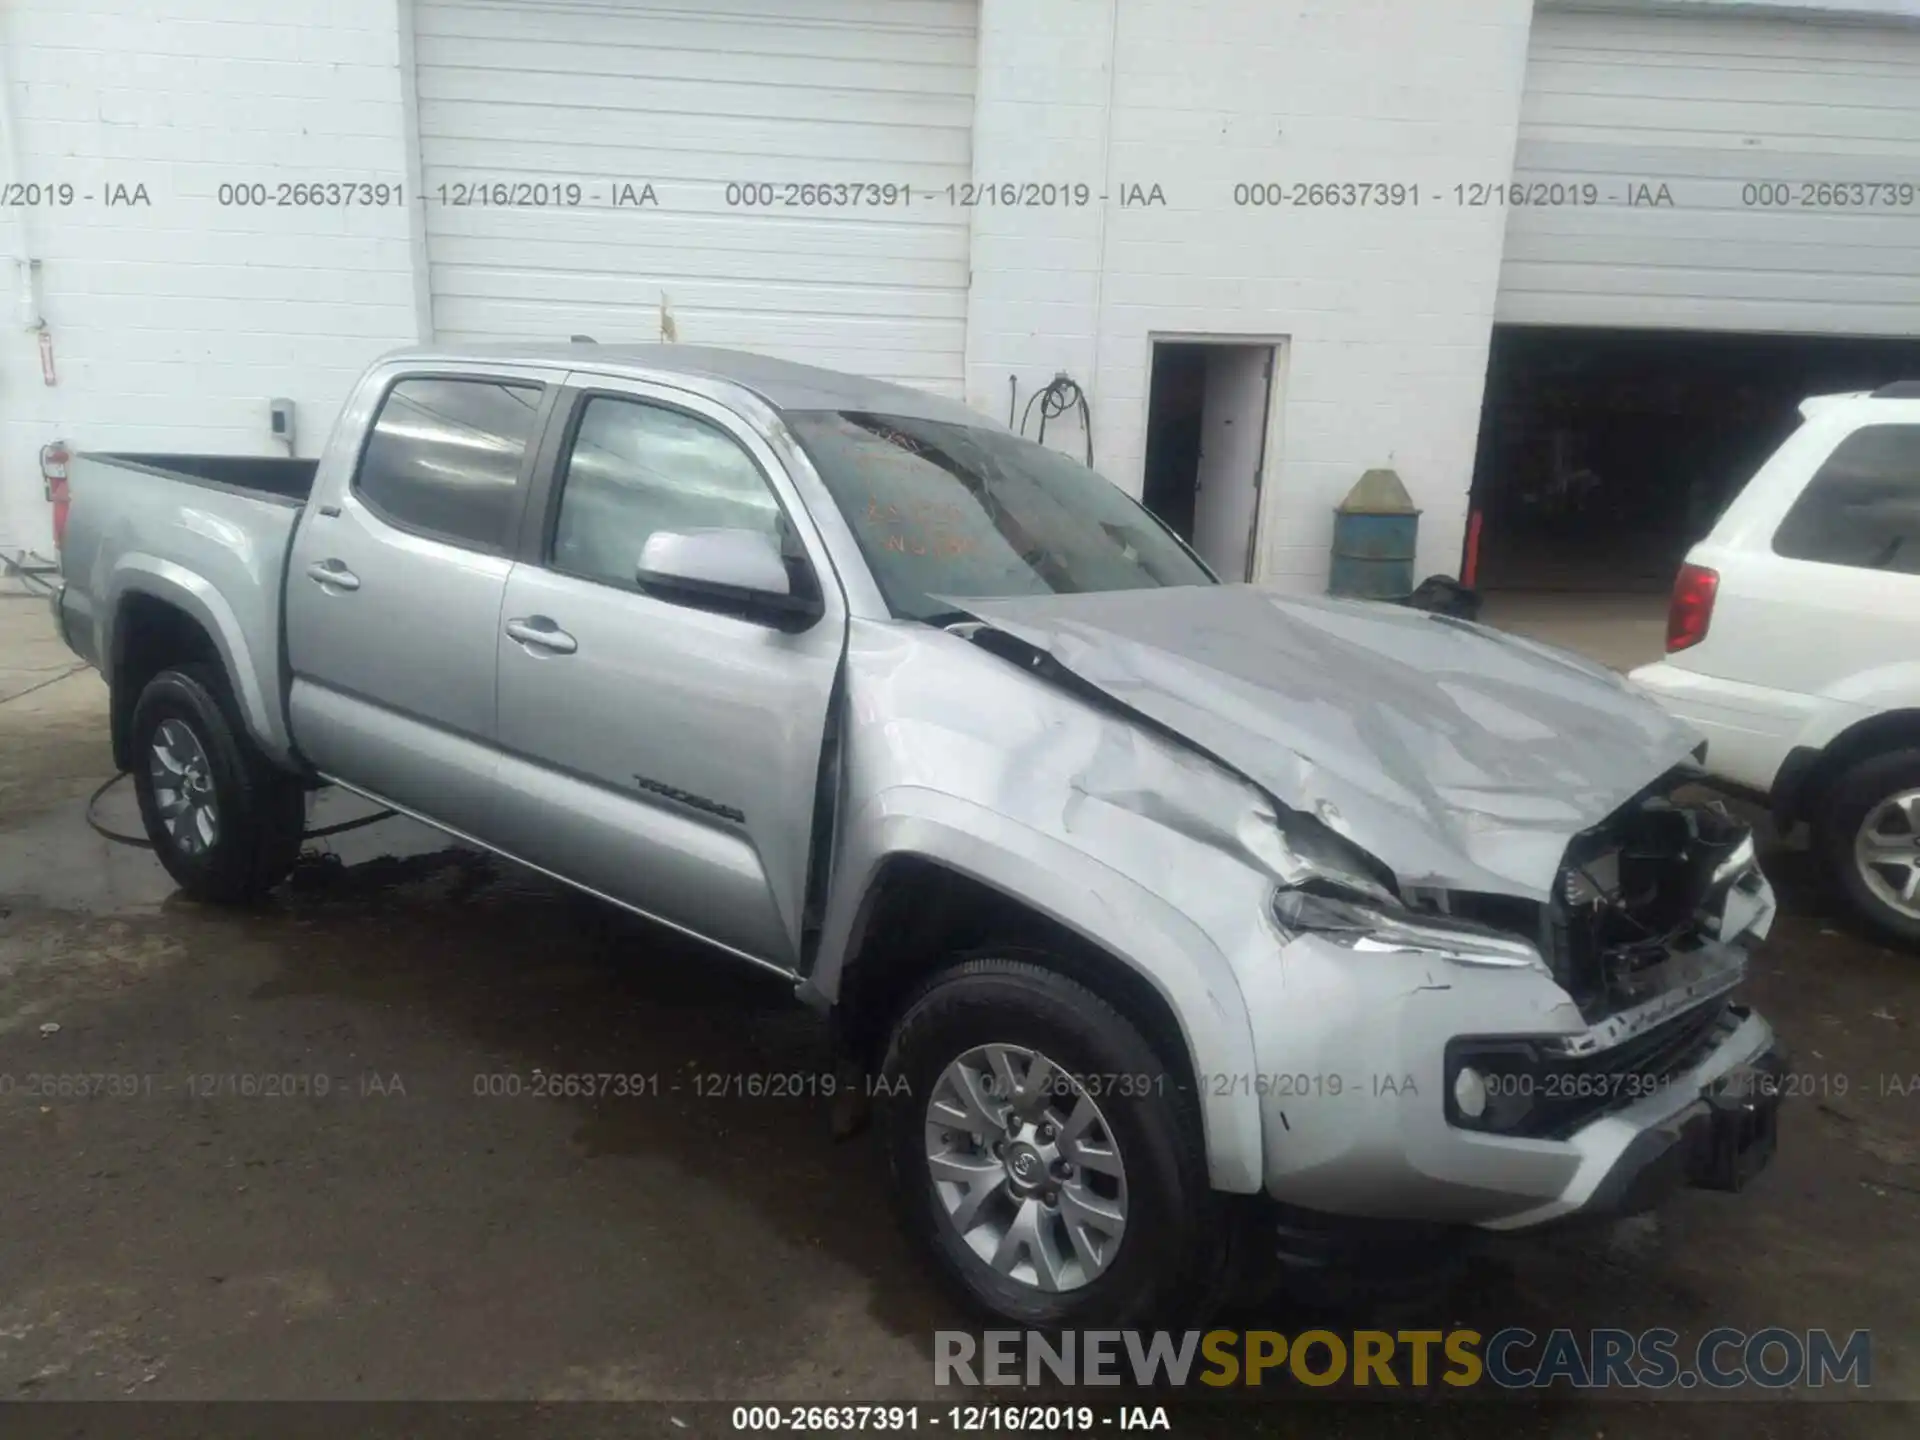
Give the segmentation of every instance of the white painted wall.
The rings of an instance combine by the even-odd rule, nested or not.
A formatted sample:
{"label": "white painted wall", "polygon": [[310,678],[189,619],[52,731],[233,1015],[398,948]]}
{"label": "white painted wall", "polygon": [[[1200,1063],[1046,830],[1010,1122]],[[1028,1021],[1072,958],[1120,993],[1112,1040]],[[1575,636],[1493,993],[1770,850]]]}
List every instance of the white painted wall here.
{"label": "white painted wall", "polygon": [[[50,521],[38,474],[38,447],[57,436],[79,447],[280,453],[266,432],[267,399],[285,395],[299,403],[300,453],[315,455],[354,375],[376,354],[418,336],[407,209],[221,208],[216,190],[223,181],[404,179],[410,143],[402,103],[400,17],[396,0],[170,0],[161,19],[141,0],[7,0],[0,8],[20,171],[0,179],[70,183],[95,200],[12,213],[0,310],[0,548],[51,546]],[[21,243],[42,260],[41,308],[54,340],[59,385],[43,385],[36,337],[20,326],[12,257]],[[145,184],[151,206],[107,209],[98,198],[107,183]]]}
{"label": "white painted wall", "polygon": [[[1316,591],[1325,583],[1333,506],[1369,466],[1393,465],[1421,507],[1421,572],[1458,568],[1505,220],[1497,208],[1236,210],[1231,195],[1236,181],[1418,181],[1425,190],[1509,175],[1527,52],[1530,0],[1118,0],[984,0],[973,167],[978,179],[1084,180],[1113,197],[1122,183],[1161,184],[1169,207],[976,211],[967,359],[968,400],[1005,416],[1009,373],[1019,376],[1021,399],[1063,367],[1085,387],[1093,408],[1097,468],[1139,493],[1152,331],[1291,336],[1278,468],[1270,470],[1256,575],[1279,588]],[[1049,426],[1049,442],[1074,450],[1078,432]]]}

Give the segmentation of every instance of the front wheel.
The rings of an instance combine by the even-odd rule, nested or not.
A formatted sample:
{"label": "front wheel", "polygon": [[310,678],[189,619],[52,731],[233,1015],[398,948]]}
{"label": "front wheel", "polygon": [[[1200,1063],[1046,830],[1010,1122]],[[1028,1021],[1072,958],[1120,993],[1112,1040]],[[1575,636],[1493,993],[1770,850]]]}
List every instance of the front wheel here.
{"label": "front wheel", "polygon": [[1920,949],[1920,749],[1905,749],[1872,756],[1848,768],[1833,784],[1816,830],[1817,846],[1827,867],[1856,913],[1890,942]]}
{"label": "front wheel", "polygon": [[275,768],[248,739],[219,671],[202,664],[163,670],[150,681],[135,704],[130,730],[133,775],[142,820],[157,857],[182,890],[195,899],[233,905],[253,901],[285,877],[298,855],[304,829],[305,792],[298,779]]}
{"label": "front wheel", "polygon": [[965,1305],[994,1317],[1040,1328],[1196,1320],[1218,1296],[1224,1254],[1216,1200],[1208,1186],[1197,1116],[1167,1067],[1133,1025],[1094,993],[1045,964],[977,958],[937,975],[907,1008],[894,1031],[883,1069],[884,1135],[904,1227]]}

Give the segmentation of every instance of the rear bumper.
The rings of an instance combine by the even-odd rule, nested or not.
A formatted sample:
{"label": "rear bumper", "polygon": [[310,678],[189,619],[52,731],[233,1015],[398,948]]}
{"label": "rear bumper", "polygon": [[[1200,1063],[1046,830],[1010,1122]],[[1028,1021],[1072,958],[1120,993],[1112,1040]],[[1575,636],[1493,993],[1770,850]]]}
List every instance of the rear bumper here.
{"label": "rear bumper", "polygon": [[73,649],[73,643],[68,631],[64,603],[67,583],[62,579],[55,579],[49,601],[49,605],[56,631],[61,640],[69,649]]}

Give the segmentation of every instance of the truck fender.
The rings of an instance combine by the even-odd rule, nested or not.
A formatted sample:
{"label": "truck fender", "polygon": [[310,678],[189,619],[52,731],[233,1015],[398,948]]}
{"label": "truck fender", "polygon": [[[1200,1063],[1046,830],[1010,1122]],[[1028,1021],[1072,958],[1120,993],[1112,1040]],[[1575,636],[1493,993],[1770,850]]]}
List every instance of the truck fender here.
{"label": "truck fender", "polygon": [[142,552],[124,552],[103,586],[107,601],[96,617],[96,653],[104,657],[109,675],[119,660],[117,629],[127,601],[139,594],[170,604],[195,620],[211,638],[250,734],[268,756],[281,765],[291,765],[289,740],[278,712],[277,695],[270,699],[261,685],[259,664],[248,646],[241,622],[219,590],[202,576],[174,562]]}
{"label": "truck fender", "polygon": [[1249,1076],[1257,1069],[1252,1027],[1242,990],[1228,957],[1188,918],[1143,885],[1062,841],[959,797],[916,786],[898,786],[872,797],[845,827],[816,961],[803,988],[811,1000],[830,1005],[837,996],[850,948],[869,910],[871,896],[887,861],[904,855],[930,861],[1009,896],[1067,928],[1138,973],[1160,993],[1180,1026],[1196,1082],[1211,1184],[1217,1190],[1251,1194],[1261,1188],[1264,1172],[1259,1102],[1250,1085],[1210,1083],[1212,1077]]}

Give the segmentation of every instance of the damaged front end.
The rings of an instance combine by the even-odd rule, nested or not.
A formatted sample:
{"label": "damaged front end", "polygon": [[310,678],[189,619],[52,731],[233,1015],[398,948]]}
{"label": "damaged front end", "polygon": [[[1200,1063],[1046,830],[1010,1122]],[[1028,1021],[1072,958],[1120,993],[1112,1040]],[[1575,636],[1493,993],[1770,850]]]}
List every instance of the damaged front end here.
{"label": "damaged front end", "polygon": [[1590,1021],[1637,1010],[1682,987],[1673,972],[1675,962],[1704,952],[1715,942],[1745,947],[1766,937],[1776,910],[1771,892],[1758,866],[1751,831],[1716,802],[1682,805],[1656,787],[1599,825],[1575,837],[1543,915],[1545,945],[1556,977]]}
{"label": "damaged front end", "polygon": [[[1674,1177],[1713,1188],[1737,1187],[1770,1153],[1775,1099],[1763,1072],[1779,1059],[1770,1026],[1732,999],[1776,908],[1746,828],[1717,803],[1688,795],[1700,740],[1607,672],[1507,636],[1379,607],[1283,600],[1239,586],[1173,592],[1077,595],[976,603],[958,633],[1052,688],[1184,750],[1252,789],[1173,795],[1126,766],[1076,771],[1072,793],[1106,805],[1100,843],[1163,897],[1192,915],[1231,958],[1258,1060],[1265,1190],[1275,1201],[1323,1215],[1456,1222],[1503,1230],[1645,1205]],[[1222,890],[1187,886],[1167,840],[1202,834],[1231,841],[1264,935],[1233,929]],[[1166,810],[1180,819],[1162,835],[1137,826]]]}
{"label": "damaged front end", "polygon": [[1698,741],[1606,676],[1480,633],[1409,631],[1407,618],[1320,608],[1222,586],[1169,600],[1167,592],[975,604],[988,621],[959,627],[969,639],[1057,686],[1186,746],[1257,787],[1273,805],[1271,823],[1241,830],[1246,849],[1277,881],[1268,917],[1284,941],[1303,935],[1357,954],[1408,953],[1484,970],[1530,970],[1552,978],[1588,1030],[1570,1045],[1583,1052],[1604,1050],[1733,988],[1745,972],[1745,947],[1766,935],[1775,907],[1747,828],[1716,802],[1675,799],[1700,772],[1686,754]]}
{"label": "damaged front end", "polygon": [[[1575,1167],[1532,1193],[1538,1203],[1478,1219],[1495,1229],[1645,1209],[1678,1184],[1734,1191],[1765,1165],[1775,1144],[1779,1057],[1765,1023],[1734,999],[1754,947],[1770,930],[1776,906],[1748,828],[1717,802],[1685,795],[1691,772],[1675,771],[1572,839],[1546,899],[1383,884],[1359,853],[1301,815],[1283,819],[1290,862],[1271,904],[1297,989],[1333,984],[1348,995],[1344,1040],[1373,1056],[1401,1056],[1409,1076],[1437,1075],[1401,1087],[1408,1107],[1397,1125],[1352,1106],[1337,1120],[1294,1100],[1278,1117],[1276,1194],[1337,1212],[1374,1201],[1348,1190],[1339,1176],[1358,1151],[1380,1163],[1434,1101],[1447,1136],[1417,1159],[1405,1193],[1471,1215],[1481,1198],[1458,1199],[1457,1186],[1508,1185],[1516,1196],[1536,1185],[1509,1151],[1476,1151],[1475,1144],[1530,1143]],[[1346,956],[1337,981],[1324,968],[1334,955]],[[1292,1032],[1274,1046],[1281,1054],[1301,1037]]]}
{"label": "damaged front end", "polygon": [[[1601,823],[1572,837],[1547,900],[1412,887],[1406,891],[1407,909],[1434,917],[1455,936],[1484,936],[1456,958],[1498,964],[1508,951],[1488,941],[1522,942],[1563,988],[1587,1021],[1612,1037],[1627,1028],[1618,1017],[1655,1015],[1664,1004],[1683,1005],[1707,998],[1715,982],[1739,978],[1746,949],[1767,935],[1776,909],[1771,890],[1759,868],[1751,831],[1716,801],[1685,803],[1672,797],[1693,778],[1677,771],[1644,791]],[[1299,920],[1306,907],[1284,890],[1276,908],[1283,920]]]}
{"label": "damaged front end", "polygon": [[1746,975],[1748,953],[1769,931],[1777,907],[1759,866],[1751,831],[1716,801],[1685,803],[1672,795],[1693,777],[1677,770],[1571,841],[1547,900],[1408,886],[1398,897],[1336,838],[1297,820],[1289,829],[1294,877],[1275,892],[1273,917],[1286,939],[1309,933],[1359,953],[1416,952],[1475,967],[1537,968],[1548,973],[1578,1010],[1585,1027],[1572,1034],[1454,1041],[1449,1050],[1449,1095],[1463,1069],[1474,1077],[1449,1117],[1466,1127],[1533,1137],[1559,1136],[1686,1070],[1735,1016],[1728,997]]}
{"label": "damaged front end", "polygon": [[[1600,1117],[1657,1094],[1687,1075],[1750,1017],[1730,996],[1746,975],[1750,949],[1767,935],[1775,914],[1774,896],[1757,863],[1751,831],[1716,802],[1683,803],[1669,793],[1679,776],[1651,788],[1603,822],[1573,838],[1550,900],[1531,907],[1508,897],[1453,897],[1453,909],[1532,926],[1543,962],[1587,1022],[1582,1030],[1544,1035],[1455,1036],[1446,1045],[1444,1093],[1449,1123],[1466,1130],[1528,1139],[1563,1140]],[[1760,1161],[1752,1145],[1717,1144],[1701,1152],[1693,1181],[1711,1188],[1735,1189]],[[1723,1087],[1732,1113],[1713,1133],[1743,1124],[1765,1078],[1744,1074]]]}
{"label": "damaged front end", "polygon": [[1323,826],[1296,815],[1284,826],[1280,857],[1264,857],[1284,879],[1274,898],[1274,919],[1285,935],[1310,932],[1360,951],[1397,950],[1436,953],[1464,964],[1543,967],[1562,986],[1589,1023],[1634,1010],[1677,990],[1703,998],[1676,976],[1675,962],[1727,942],[1750,944],[1766,936],[1775,908],[1770,888],[1759,870],[1751,831],[1716,802],[1682,803],[1671,797],[1693,777],[1679,770],[1655,783],[1600,824],[1574,835],[1546,900],[1423,886],[1396,887],[1380,865]]}

